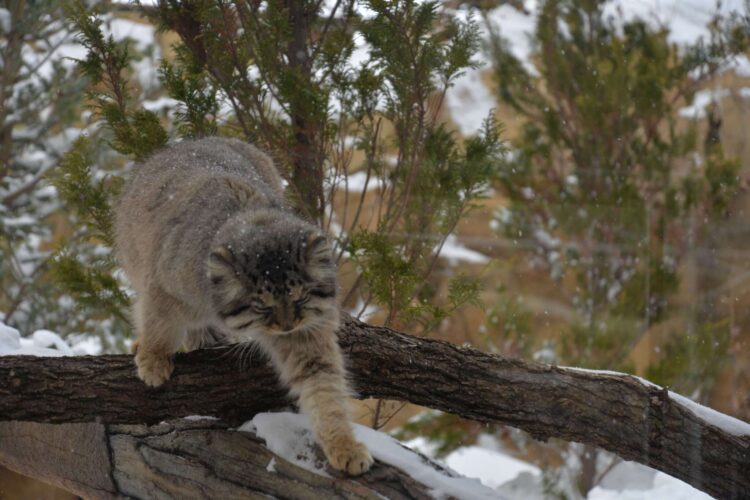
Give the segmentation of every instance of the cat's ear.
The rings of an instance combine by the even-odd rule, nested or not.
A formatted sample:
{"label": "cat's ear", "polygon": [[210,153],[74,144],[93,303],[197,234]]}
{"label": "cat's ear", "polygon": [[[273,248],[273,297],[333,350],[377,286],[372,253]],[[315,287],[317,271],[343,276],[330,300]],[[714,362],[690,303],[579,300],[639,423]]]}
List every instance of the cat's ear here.
{"label": "cat's ear", "polygon": [[317,231],[312,231],[306,235],[305,247],[306,249],[305,255],[309,264],[328,265],[332,264],[332,250],[325,235]]}
{"label": "cat's ear", "polygon": [[335,289],[336,267],[334,264],[333,252],[327,238],[320,231],[311,231],[306,237],[305,245],[306,249],[305,253],[307,265],[307,271],[310,276],[321,284],[327,284],[330,288],[330,292],[325,296],[335,296]]}
{"label": "cat's ear", "polygon": [[207,265],[208,275],[214,285],[235,274],[234,264],[235,260],[234,255],[230,249],[225,246],[214,247],[210,254]]}
{"label": "cat's ear", "polygon": [[233,252],[225,246],[220,246],[213,249],[209,255],[207,266],[208,277],[212,285],[211,291],[215,299],[222,304],[228,304],[240,297],[245,293],[245,289],[238,277],[237,270],[235,266],[235,256]]}

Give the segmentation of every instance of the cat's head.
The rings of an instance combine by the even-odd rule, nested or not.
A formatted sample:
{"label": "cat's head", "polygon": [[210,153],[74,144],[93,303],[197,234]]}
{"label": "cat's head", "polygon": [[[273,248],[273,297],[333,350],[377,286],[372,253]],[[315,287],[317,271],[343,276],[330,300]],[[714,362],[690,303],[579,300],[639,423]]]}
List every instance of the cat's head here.
{"label": "cat's head", "polygon": [[227,331],[239,340],[249,339],[258,334],[271,335],[291,334],[338,328],[339,315],[336,300],[336,268],[331,248],[326,237],[315,227],[287,214],[257,212],[232,219],[218,233],[208,259],[207,268],[213,304],[218,317]]}

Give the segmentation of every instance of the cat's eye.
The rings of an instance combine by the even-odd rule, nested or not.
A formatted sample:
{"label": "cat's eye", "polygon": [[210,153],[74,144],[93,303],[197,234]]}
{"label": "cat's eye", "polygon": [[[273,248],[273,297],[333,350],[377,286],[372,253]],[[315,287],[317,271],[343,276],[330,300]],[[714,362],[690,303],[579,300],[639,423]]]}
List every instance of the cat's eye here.
{"label": "cat's eye", "polygon": [[271,307],[267,306],[262,300],[257,299],[253,299],[252,301],[251,299],[251,306],[256,312],[263,313],[267,313],[271,311]]}

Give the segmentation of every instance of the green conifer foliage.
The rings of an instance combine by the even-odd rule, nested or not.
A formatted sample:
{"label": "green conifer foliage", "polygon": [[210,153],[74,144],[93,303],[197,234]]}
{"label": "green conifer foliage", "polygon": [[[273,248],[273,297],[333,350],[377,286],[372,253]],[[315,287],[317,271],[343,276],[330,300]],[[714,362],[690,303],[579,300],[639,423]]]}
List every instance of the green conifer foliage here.
{"label": "green conifer foliage", "polygon": [[[438,2],[339,2],[326,11],[319,1],[260,2],[200,0],[162,2],[149,14],[160,29],[176,31],[181,41],[174,45],[175,59],[161,62],[160,78],[168,95],[179,103],[172,122],[164,126],[153,113],[140,109],[128,81],[131,47],[103,35],[101,17],[78,3],[69,11],[88,55],[78,64],[91,83],[89,97],[105,127],[104,137],[116,152],[138,161],[167,141],[167,130],[175,130],[177,139],[199,137],[218,133],[242,137],[270,151],[288,182],[288,193],[301,213],[326,228],[338,227],[338,257],[350,256],[360,275],[345,295],[347,305],[376,303],[386,311],[387,321],[418,325],[426,332],[464,303],[477,303],[479,284],[464,275],[454,279],[440,299],[428,280],[438,264],[438,255],[444,243],[496,175],[498,160],[503,150],[498,124],[490,117],[476,137],[460,141],[439,119],[445,92],[465,69],[475,66],[471,56],[478,50],[478,31],[473,19],[462,23],[444,15]],[[82,141],[72,150],[55,181],[82,224],[80,241],[61,252],[55,262],[56,275],[92,314],[107,314],[122,318],[126,295],[117,293],[118,281],[105,279],[116,272],[110,253],[109,205],[119,183],[119,169],[108,170],[111,159],[96,168],[102,152]],[[364,220],[366,186],[359,198],[348,191],[348,178],[362,172],[378,188],[378,212]],[[334,212],[334,203],[344,197],[343,212]],[[364,18],[358,13],[363,5],[372,13]]]}
{"label": "green conifer foliage", "polygon": [[40,1],[8,0],[0,4],[0,312],[0,320],[29,333],[41,328],[54,329],[70,323],[75,314],[59,288],[50,284],[49,265],[53,219],[61,207],[53,191],[45,181],[45,176],[57,163],[69,142],[78,135],[77,122],[81,113],[86,81],[74,78],[72,65],[65,59],[72,46],[73,30],[58,1]]}
{"label": "green conifer foliage", "polygon": [[[479,135],[463,144],[437,120],[446,90],[465,69],[475,66],[471,56],[478,50],[478,32],[473,20],[463,23],[443,16],[438,2],[338,2],[326,12],[318,1],[256,2],[202,0],[197,2],[161,2],[152,18],[164,29],[174,29],[181,37],[175,62],[163,64],[162,74],[170,95],[183,103],[178,118],[183,136],[207,135],[218,130],[256,142],[272,153],[289,183],[290,195],[303,214],[329,228],[333,222],[342,228],[339,239],[340,256],[348,252],[362,275],[345,295],[351,305],[358,295],[363,304],[372,302],[385,306],[390,321],[398,317],[428,325],[447,314],[430,302],[431,287],[424,285],[437,263],[437,253],[460,219],[470,210],[496,172],[497,159],[502,149],[497,125],[491,118]],[[368,181],[379,185],[380,208],[373,229],[362,229],[364,193],[359,202],[349,206],[348,177],[355,172],[364,172]],[[230,118],[220,125],[215,122],[218,98],[231,110]],[[347,198],[342,220],[334,220],[333,203],[338,195]],[[365,159],[361,164],[352,164],[353,153],[359,151]],[[358,12],[365,6],[371,14],[364,18]],[[452,298],[444,298],[450,310]]]}
{"label": "green conifer foliage", "polygon": [[603,14],[604,1],[550,0],[542,5],[535,34],[537,51],[534,61],[536,76],[523,68],[498,38],[493,45],[501,98],[526,119],[515,150],[502,167],[501,184],[511,200],[510,212],[502,231],[515,240],[530,238],[543,254],[547,266],[558,280],[569,274],[575,277],[575,305],[581,319],[563,339],[564,361],[593,367],[626,368],[626,357],[641,334],[670,314],[670,299],[679,286],[678,264],[689,249],[689,231],[700,231],[700,227],[689,225],[705,215],[706,221],[725,212],[737,188],[737,163],[714,151],[695,164],[696,142],[695,129],[677,124],[677,111],[733,51],[743,48],[736,37],[716,32],[710,44],[680,49],[667,40],[667,29],[657,29],[639,19],[623,23]]}
{"label": "green conifer foliage", "polygon": [[122,158],[114,157],[102,147],[107,145],[126,160],[141,160],[166,143],[167,133],[154,112],[143,109],[135,97],[128,76],[134,56],[128,41],[116,42],[112,35],[104,36],[100,14],[90,11],[81,1],[68,5],[67,14],[78,34],[76,39],[86,50],[86,58],[77,61],[79,70],[88,83],[87,96],[97,119],[101,120],[104,129],[94,137],[83,136],[77,140],[49,177],[57,189],[61,199],[73,212],[71,216],[76,227],[73,237],[58,249],[49,264],[52,277],[74,299],[82,320],[79,328],[99,334],[105,349],[123,349],[123,341],[131,334],[128,312],[129,299],[124,290],[125,284],[117,275],[118,266],[112,254],[113,238],[112,228],[113,220],[111,205],[121,185]]}
{"label": "green conifer foliage", "polygon": [[[630,372],[634,371],[630,356],[636,344],[653,326],[680,315],[660,358],[644,375],[655,382],[670,385],[687,394],[710,386],[711,376],[727,354],[728,322],[715,316],[710,305],[691,313],[675,302],[685,267],[697,240],[725,217],[738,190],[738,161],[725,158],[718,143],[704,151],[699,147],[694,124],[679,122],[677,110],[689,103],[702,83],[714,74],[731,55],[747,48],[747,32],[740,25],[715,21],[709,42],[681,48],[668,41],[668,31],[643,20],[626,21],[604,14],[607,0],[547,0],[541,4],[534,38],[533,72],[513,57],[504,41],[494,36],[492,47],[499,98],[524,118],[521,130],[501,168],[500,183],[511,204],[498,220],[502,235],[531,249],[531,261],[547,270],[551,278],[569,295],[578,320],[560,328],[556,351],[557,363]],[[567,447],[580,466],[573,484],[573,494],[585,496],[596,483],[598,451],[592,447]],[[559,474],[548,470],[550,493],[560,490]]]}
{"label": "green conifer foliage", "polygon": [[167,135],[155,113],[132,106],[132,99],[125,71],[129,68],[132,58],[127,42],[117,43],[111,35],[106,38],[101,29],[102,20],[92,14],[81,1],[71,5],[69,16],[79,33],[77,39],[87,51],[86,58],[78,61],[79,71],[89,79],[90,87],[88,94],[94,105],[95,109],[111,133],[110,144],[114,150],[124,155],[131,156],[136,160],[142,160],[167,142]]}

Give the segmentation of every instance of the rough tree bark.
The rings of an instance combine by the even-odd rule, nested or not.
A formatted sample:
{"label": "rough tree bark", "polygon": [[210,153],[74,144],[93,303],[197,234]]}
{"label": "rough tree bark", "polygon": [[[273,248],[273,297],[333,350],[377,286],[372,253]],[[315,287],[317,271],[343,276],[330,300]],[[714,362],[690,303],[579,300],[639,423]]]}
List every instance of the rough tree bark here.
{"label": "rough tree bark", "polygon": [[[360,396],[407,401],[483,422],[500,423],[523,429],[539,439],[554,437],[598,446],[625,458],[659,469],[719,498],[750,498],[750,435],[737,436],[701,418],[668,396],[667,391],[626,375],[589,372],[518,361],[439,341],[422,339],[347,319],[340,333],[340,343],[348,357],[353,383]],[[179,354],[173,379],[159,390],[147,390],[135,376],[130,356],[59,358],[0,357],[0,419],[52,423],[97,421],[102,424],[154,424],[166,419],[196,414],[213,415],[232,425],[251,418],[256,412],[284,408],[288,402],[269,365],[255,357],[244,370],[229,360],[226,348]]]}
{"label": "rough tree bark", "polygon": [[86,498],[98,499],[125,498],[161,499],[168,498],[190,499],[195,498],[284,498],[317,500],[321,498],[344,499],[429,499],[429,488],[389,465],[377,462],[368,474],[357,478],[345,478],[331,470],[332,477],[325,477],[296,466],[268,450],[263,440],[251,432],[229,430],[224,422],[213,420],[171,420],[154,426],[134,425],[106,425],[99,423],[44,424],[29,422],[0,422],[0,462],[19,472],[41,479]]}

